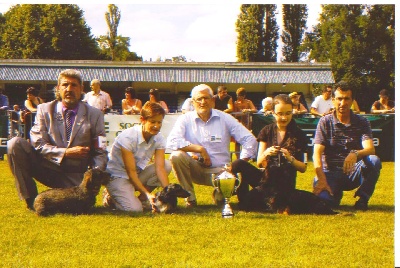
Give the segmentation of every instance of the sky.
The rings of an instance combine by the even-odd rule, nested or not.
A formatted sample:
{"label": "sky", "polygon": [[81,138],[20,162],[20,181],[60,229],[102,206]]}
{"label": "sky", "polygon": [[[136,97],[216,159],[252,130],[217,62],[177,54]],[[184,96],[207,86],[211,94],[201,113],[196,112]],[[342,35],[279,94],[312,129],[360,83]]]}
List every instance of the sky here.
{"label": "sky", "polygon": [[[130,51],[135,52],[146,61],[170,58],[181,55],[185,56],[188,61],[205,62],[236,62],[236,48],[237,34],[235,30],[235,23],[240,12],[240,2],[231,1],[226,4],[218,1],[202,1],[206,4],[126,4],[122,3],[116,4],[121,12],[121,18],[117,34],[130,38]],[[105,35],[108,29],[105,19],[105,14],[108,10],[106,1],[100,0],[93,4],[78,4],[83,11],[86,22],[94,36]],[[319,16],[320,4],[309,4],[307,27],[315,25]],[[0,12],[5,13],[14,2],[1,1],[0,6]],[[277,18],[279,25],[281,22],[281,11]],[[280,59],[280,48],[277,55]],[[279,10],[282,4],[278,4]]]}

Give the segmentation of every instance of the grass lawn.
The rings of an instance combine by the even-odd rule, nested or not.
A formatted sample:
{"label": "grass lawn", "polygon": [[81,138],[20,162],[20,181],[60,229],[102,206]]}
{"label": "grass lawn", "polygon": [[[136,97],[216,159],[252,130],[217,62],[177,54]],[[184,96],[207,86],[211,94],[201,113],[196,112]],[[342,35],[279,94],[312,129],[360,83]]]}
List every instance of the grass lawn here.
{"label": "grass lawn", "polygon": [[[346,192],[339,210],[344,215],[328,216],[319,216],[311,215],[293,216],[242,212],[235,210],[237,199],[232,197],[232,206],[236,213],[234,219],[221,219],[221,209],[212,204],[210,187],[196,186],[199,207],[190,210],[183,208],[183,200],[179,200],[180,211],[172,215],[155,215],[148,213],[141,214],[112,212],[101,208],[100,196],[94,214],[77,216],[58,215],[42,219],[26,209],[24,203],[18,199],[14,185],[14,181],[6,161],[0,161],[0,231],[0,267],[369,267],[394,267],[394,162],[385,162],[374,194],[370,201],[370,211],[350,213],[354,204],[353,192]],[[308,172],[298,175],[296,188],[310,190],[313,175],[313,164],[309,163]],[[177,182],[171,173],[171,182]]]}

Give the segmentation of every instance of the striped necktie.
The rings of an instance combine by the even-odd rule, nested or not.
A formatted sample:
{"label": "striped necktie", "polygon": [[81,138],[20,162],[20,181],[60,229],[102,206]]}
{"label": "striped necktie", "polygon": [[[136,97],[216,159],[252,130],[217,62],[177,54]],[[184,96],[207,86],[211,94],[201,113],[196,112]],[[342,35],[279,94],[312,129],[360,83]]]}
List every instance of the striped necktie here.
{"label": "striped necktie", "polygon": [[65,118],[66,120],[65,124],[67,141],[71,140],[70,139],[73,124],[72,119],[74,112],[72,110],[68,110],[67,109]]}

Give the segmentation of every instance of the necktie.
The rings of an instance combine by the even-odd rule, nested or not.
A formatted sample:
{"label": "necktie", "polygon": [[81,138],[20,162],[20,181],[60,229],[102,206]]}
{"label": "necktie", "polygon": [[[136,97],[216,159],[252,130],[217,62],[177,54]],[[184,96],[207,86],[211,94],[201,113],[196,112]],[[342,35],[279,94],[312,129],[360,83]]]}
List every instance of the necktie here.
{"label": "necktie", "polygon": [[67,141],[71,140],[70,139],[71,134],[72,130],[72,125],[73,127],[72,121],[73,111],[71,110],[67,110],[66,113],[66,117],[65,115],[66,122],[65,124]]}

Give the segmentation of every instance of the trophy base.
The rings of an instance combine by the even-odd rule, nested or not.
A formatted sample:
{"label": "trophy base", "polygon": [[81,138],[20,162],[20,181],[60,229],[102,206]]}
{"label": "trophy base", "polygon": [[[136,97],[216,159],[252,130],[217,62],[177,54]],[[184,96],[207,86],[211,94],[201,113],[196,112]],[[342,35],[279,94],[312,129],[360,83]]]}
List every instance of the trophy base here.
{"label": "trophy base", "polygon": [[230,203],[226,203],[224,206],[222,213],[222,218],[231,218],[235,215],[234,214],[229,204]]}

